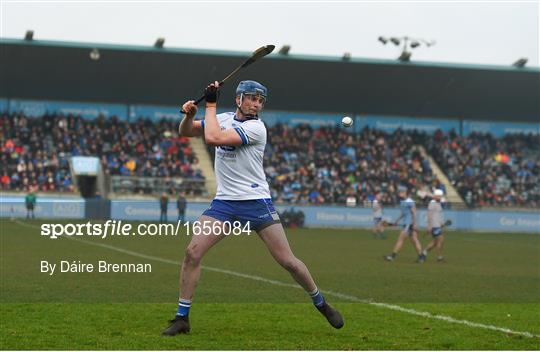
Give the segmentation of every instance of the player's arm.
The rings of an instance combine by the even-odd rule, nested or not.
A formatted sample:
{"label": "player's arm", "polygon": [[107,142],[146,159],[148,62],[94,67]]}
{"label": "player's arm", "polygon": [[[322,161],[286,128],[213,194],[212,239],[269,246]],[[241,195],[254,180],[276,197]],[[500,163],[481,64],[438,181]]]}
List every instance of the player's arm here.
{"label": "player's arm", "polygon": [[223,145],[238,146],[246,143],[243,140],[239,132],[235,129],[220,130],[221,129],[217,120],[217,87],[220,83],[216,82],[207,87],[205,91],[207,101],[206,106],[205,116],[204,135],[206,144],[218,146]]}
{"label": "player's arm", "polygon": [[245,144],[240,135],[235,129],[231,129],[221,130],[221,129],[217,121],[216,112],[216,105],[208,103],[206,106],[204,134],[206,144],[216,146],[224,145],[233,146],[239,146]]}
{"label": "player's arm", "polygon": [[179,135],[187,137],[202,136],[203,134],[203,129],[201,121],[193,121],[197,111],[197,107],[194,103],[194,101],[187,101],[182,107],[183,111],[188,112],[184,116],[182,120],[179,125]]}

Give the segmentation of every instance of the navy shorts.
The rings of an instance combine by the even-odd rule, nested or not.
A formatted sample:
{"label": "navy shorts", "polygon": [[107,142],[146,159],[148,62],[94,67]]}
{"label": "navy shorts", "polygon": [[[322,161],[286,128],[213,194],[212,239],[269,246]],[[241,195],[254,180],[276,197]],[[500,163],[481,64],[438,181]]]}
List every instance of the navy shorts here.
{"label": "navy shorts", "polygon": [[431,235],[435,238],[443,234],[442,229],[443,228],[432,228],[431,231]]}
{"label": "navy shorts", "polygon": [[374,225],[378,225],[382,220],[382,217],[374,217],[374,219],[373,217]]}
{"label": "navy shorts", "polygon": [[205,210],[202,214],[224,222],[232,223],[238,220],[244,227],[249,221],[249,228],[257,232],[273,224],[280,223],[280,218],[272,203],[271,198],[265,199],[246,200],[242,201],[214,199],[211,203],[210,207]]}

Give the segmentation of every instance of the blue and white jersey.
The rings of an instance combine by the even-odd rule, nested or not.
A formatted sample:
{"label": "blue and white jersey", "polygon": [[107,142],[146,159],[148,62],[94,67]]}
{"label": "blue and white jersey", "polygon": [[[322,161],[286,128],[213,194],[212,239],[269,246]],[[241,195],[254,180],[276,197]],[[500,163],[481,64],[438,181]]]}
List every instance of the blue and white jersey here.
{"label": "blue and white jersey", "polygon": [[432,199],[429,204],[428,207],[428,219],[431,219],[431,226],[434,228],[440,228],[442,227],[444,223],[444,219],[443,210],[441,202],[435,201],[437,200]]}
{"label": "blue and white jersey", "polygon": [[415,203],[409,196],[409,198],[402,200],[401,199],[400,205],[401,213],[403,221],[403,225],[411,225],[416,222],[415,221],[413,211],[415,208]]}
{"label": "blue and white jersey", "polygon": [[215,199],[228,200],[247,200],[269,198],[271,197],[263,166],[263,160],[267,137],[266,128],[261,120],[257,118],[251,118],[247,120],[237,120],[233,111],[216,115],[218,122],[222,130],[229,129],[235,129],[243,141],[243,145],[239,146],[215,146],[215,170],[217,185],[217,189]]}
{"label": "blue and white jersey", "polygon": [[378,200],[374,199],[372,202],[372,206],[373,216],[374,219],[378,219],[382,218],[383,214],[382,213],[382,205]]}

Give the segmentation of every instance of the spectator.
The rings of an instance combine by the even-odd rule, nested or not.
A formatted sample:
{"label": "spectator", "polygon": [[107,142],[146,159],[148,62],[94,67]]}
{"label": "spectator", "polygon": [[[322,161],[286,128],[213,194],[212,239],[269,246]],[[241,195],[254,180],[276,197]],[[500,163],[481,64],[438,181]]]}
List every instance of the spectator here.
{"label": "spectator", "polygon": [[167,218],[168,204],[169,200],[168,196],[166,192],[163,192],[160,199],[160,223],[165,222],[167,222]]}
{"label": "spectator", "polygon": [[178,221],[184,222],[185,220],[185,213],[187,205],[187,203],[184,192],[180,192],[178,195],[177,201],[178,219]]}

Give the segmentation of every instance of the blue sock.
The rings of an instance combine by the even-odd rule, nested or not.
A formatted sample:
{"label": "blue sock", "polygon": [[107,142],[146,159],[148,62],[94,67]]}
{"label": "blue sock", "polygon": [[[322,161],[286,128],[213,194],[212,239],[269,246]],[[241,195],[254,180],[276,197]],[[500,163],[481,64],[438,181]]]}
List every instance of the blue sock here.
{"label": "blue sock", "polygon": [[325,300],[323,296],[317,288],[314,292],[310,293],[311,299],[312,297],[313,303],[314,305],[319,307],[323,305],[325,301]]}
{"label": "blue sock", "polygon": [[179,316],[188,316],[191,305],[191,300],[181,299],[180,300],[178,304],[178,309],[176,314],[177,318]]}

